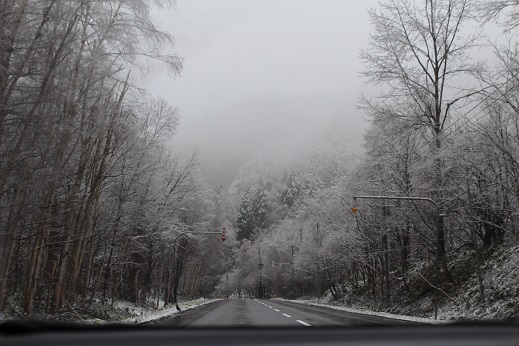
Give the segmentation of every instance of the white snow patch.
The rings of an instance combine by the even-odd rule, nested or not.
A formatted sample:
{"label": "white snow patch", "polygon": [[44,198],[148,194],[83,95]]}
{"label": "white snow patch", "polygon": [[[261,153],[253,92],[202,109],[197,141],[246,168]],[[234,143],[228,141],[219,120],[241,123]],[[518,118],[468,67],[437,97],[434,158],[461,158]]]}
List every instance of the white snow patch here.
{"label": "white snow patch", "polygon": [[[161,319],[170,316],[172,316],[178,313],[174,305],[163,308],[157,309],[142,307],[140,307],[126,301],[117,301],[114,305],[119,309],[124,309],[135,316],[125,318],[118,320],[110,320],[110,321],[98,319],[85,320],[81,322],[87,323],[100,324],[112,323],[135,324],[145,323]],[[221,299],[208,299],[200,298],[198,299],[189,301],[179,302],[179,307],[184,311],[199,307],[219,300]]]}

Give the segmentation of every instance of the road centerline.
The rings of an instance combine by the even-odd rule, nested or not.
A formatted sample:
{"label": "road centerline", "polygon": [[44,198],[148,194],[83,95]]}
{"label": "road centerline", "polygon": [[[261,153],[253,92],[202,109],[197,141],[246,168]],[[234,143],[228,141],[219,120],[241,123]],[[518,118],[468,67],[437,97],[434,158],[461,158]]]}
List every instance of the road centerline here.
{"label": "road centerline", "polygon": [[290,318],[293,317],[287,314],[283,313],[282,315],[283,315]]}
{"label": "road centerline", "polygon": [[295,321],[305,326],[311,326],[310,324],[304,321],[301,320],[297,320]]}

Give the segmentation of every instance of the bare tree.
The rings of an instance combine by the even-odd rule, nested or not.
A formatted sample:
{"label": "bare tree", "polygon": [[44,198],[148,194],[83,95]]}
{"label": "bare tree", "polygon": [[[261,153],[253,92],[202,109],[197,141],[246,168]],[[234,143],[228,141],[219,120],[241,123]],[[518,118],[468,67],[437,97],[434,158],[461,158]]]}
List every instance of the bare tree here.
{"label": "bare tree", "polygon": [[498,21],[500,25],[504,28],[505,32],[509,32],[515,30],[519,25],[519,1],[515,0],[494,0],[492,1],[486,1],[480,5],[480,9],[482,17],[487,21]]}
{"label": "bare tree", "polygon": [[[108,250],[114,250],[122,264],[124,255],[130,257],[127,233],[116,236],[114,242],[106,242],[107,237],[101,230],[126,218],[128,209],[120,208],[121,214],[103,215],[101,206],[106,205],[108,193],[122,175],[136,177],[134,183],[149,187],[155,176],[148,171],[169,169],[159,165],[165,151],[163,143],[177,126],[178,112],[163,101],[142,97],[143,93],[132,88],[131,68],[146,70],[150,59],[164,61],[174,76],[180,73],[183,61],[174,54],[163,54],[163,46],[173,44],[173,36],[157,29],[150,15],[152,3],[144,0],[116,1],[94,0],[54,0],[50,1],[3,1],[0,5],[1,26],[0,31],[0,242],[0,310],[4,308],[7,296],[23,286],[23,309],[26,315],[32,314],[35,300],[39,300],[40,312],[56,314],[65,303],[74,304],[80,291],[85,298],[90,289],[99,287],[101,270],[95,259],[100,256],[106,265]],[[127,196],[140,190],[133,186],[123,184]],[[155,1],[156,6],[167,5],[173,1]],[[130,156],[146,160],[129,160]],[[136,102],[138,93],[142,103]],[[188,176],[192,169],[183,173]]]}
{"label": "bare tree", "polygon": [[[380,4],[380,10],[372,9],[369,13],[374,30],[369,43],[369,48],[362,50],[360,55],[366,67],[362,74],[368,83],[382,86],[383,92],[374,100],[363,97],[362,108],[374,118],[400,118],[404,125],[410,128],[424,127],[430,129],[435,167],[430,173],[430,180],[434,182],[435,196],[442,199],[440,191],[442,184],[442,164],[438,154],[442,144],[441,138],[448,120],[453,117],[452,111],[459,102],[478,92],[461,87],[462,81],[478,71],[482,65],[469,59],[471,51],[480,43],[478,33],[473,30],[464,35],[462,30],[470,25],[475,9],[471,0],[424,0],[418,3],[407,0],[391,0]],[[445,256],[445,234],[439,234],[441,259]]]}

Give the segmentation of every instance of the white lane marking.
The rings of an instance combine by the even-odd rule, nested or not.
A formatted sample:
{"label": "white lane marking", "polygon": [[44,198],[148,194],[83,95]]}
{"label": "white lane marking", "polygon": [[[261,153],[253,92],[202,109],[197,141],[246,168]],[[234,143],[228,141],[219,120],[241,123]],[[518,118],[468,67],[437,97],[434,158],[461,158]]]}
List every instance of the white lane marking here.
{"label": "white lane marking", "polygon": [[282,315],[283,315],[290,318],[293,317],[287,314],[283,313]]}
{"label": "white lane marking", "polygon": [[301,320],[297,320],[295,321],[305,326],[311,326],[310,324]]}
{"label": "white lane marking", "polygon": [[279,312],[281,311],[277,309],[273,309],[275,310],[274,311]]}
{"label": "white lane marking", "polygon": [[274,307],[271,306],[267,306],[272,309]]}

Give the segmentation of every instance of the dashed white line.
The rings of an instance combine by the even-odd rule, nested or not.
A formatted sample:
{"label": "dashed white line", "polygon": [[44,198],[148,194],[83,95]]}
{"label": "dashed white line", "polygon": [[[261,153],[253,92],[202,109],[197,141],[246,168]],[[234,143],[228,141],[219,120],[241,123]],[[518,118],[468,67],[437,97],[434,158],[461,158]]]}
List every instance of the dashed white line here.
{"label": "dashed white line", "polygon": [[310,324],[304,321],[300,320],[296,320],[297,322],[305,326],[311,326]]}
{"label": "dashed white line", "polygon": [[273,309],[275,310],[274,311],[279,312],[281,311],[277,309]]}
{"label": "dashed white line", "polygon": [[267,306],[272,309],[274,307],[271,306]]}
{"label": "dashed white line", "polygon": [[290,318],[293,317],[287,314],[283,313],[282,315],[283,315]]}

